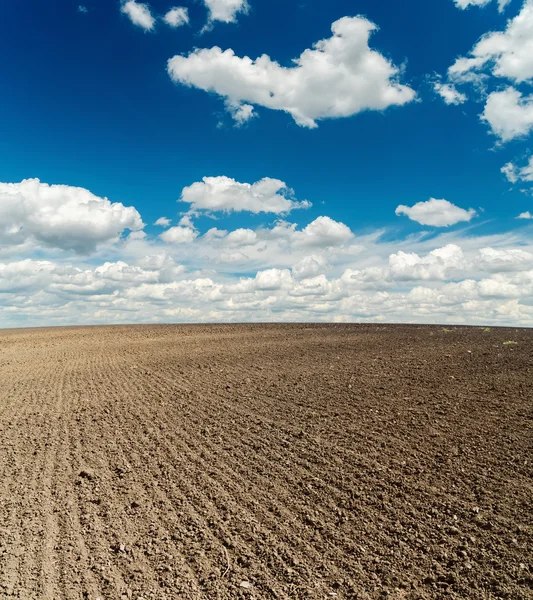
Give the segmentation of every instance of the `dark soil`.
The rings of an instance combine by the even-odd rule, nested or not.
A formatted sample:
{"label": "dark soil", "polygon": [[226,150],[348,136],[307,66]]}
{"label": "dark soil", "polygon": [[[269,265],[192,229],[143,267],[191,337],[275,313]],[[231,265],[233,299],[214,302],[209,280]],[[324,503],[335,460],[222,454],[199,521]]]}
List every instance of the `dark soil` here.
{"label": "dark soil", "polygon": [[143,326],[0,331],[0,598],[43,599],[342,599],[524,599],[533,598],[533,330],[423,327],[419,326],[299,325],[238,325],[234,326]]}

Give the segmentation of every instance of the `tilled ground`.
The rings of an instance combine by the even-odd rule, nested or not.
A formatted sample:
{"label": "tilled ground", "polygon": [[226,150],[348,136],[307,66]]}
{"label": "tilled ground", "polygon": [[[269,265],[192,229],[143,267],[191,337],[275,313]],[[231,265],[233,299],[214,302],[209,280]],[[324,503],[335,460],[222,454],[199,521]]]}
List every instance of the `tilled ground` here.
{"label": "tilled ground", "polygon": [[236,326],[145,326],[0,331],[0,598],[40,599],[240,599],[509,598],[515,600],[533,598],[533,330],[385,326],[240,325]]}

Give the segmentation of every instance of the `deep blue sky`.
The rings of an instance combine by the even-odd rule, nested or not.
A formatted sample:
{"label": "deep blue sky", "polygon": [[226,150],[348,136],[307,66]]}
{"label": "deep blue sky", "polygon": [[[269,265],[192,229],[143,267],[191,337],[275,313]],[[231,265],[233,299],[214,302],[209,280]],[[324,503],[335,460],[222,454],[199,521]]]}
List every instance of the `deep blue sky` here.
{"label": "deep blue sky", "polygon": [[[314,203],[304,217],[309,220],[325,212],[357,231],[400,223],[393,211],[398,204],[413,204],[431,197],[444,198],[464,208],[483,208],[492,228],[508,227],[516,213],[529,207],[528,198],[510,187],[499,171],[502,165],[522,151],[518,142],[493,150],[495,139],[478,119],[482,106],[469,102],[461,106],[447,106],[434,93],[426,78],[433,73],[443,73],[458,55],[465,55],[483,32],[503,28],[507,17],[497,13],[496,2],[483,9],[458,10],[451,0],[407,0],[401,3],[388,0],[297,0],[253,0],[248,16],[240,16],[237,24],[216,24],[212,31],[199,35],[207,14],[201,3],[188,0],[178,3],[190,9],[191,25],[173,30],[158,22],[154,32],[144,32],[121,14],[119,1],[87,0],[88,14],[78,13],[78,1],[21,0],[3,5],[0,23],[1,84],[0,101],[0,181],[13,182],[33,176],[49,183],[60,183],[86,187],[96,194],[137,207],[149,225],[160,215],[174,216],[180,208],[175,202],[182,188],[206,175],[224,175],[249,183],[266,176],[281,179],[294,189],[297,197]],[[315,131],[298,127],[287,114],[258,107],[259,118],[235,129],[219,97],[173,84],[165,70],[168,57],[199,47],[232,47],[237,55],[255,57],[265,53],[284,65],[318,40],[329,37],[331,23],[342,16],[365,15],[380,27],[369,44],[397,64],[406,63],[402,80],[417,91],[420,101],[401,107],[322,122]],[[162,14],[176,3],[158,0],[150,3],[154,13]],[[515,14],[521,4],[513,0],[507,14]],[[415,225],[403,218],[400,225],[407,230]]]}

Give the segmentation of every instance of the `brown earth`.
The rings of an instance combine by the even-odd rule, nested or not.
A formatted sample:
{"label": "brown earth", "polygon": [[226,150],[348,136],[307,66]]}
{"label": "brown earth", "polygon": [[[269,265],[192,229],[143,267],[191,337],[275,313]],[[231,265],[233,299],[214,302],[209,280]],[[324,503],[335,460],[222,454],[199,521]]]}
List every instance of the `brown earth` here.
{"label": "brown earth", "polygon": [[434,598],[533,599],[533,330],[397,326],[239,325],[235,326],[141,326],[0,331],[0,598],[40,599],[314,599]]}

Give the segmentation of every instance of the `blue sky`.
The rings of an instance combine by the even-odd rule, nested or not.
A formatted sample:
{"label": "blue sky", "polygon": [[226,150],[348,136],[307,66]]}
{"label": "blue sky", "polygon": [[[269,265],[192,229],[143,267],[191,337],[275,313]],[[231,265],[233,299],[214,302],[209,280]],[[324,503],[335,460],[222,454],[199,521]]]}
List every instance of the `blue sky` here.
{"label": "blue sky", "polygon": [[[533,122],[533,5],[531,0],[409,0],[392,10],[390,1],[203,0],[147,3],[94,0],[83,2],[30,0],[3,6],[0,35],[2,91],[0,99],[0,282],[0,326],[87,322],[214,320],[362,320],[532,324],[533,257],[531,243],[533,161],[529,163]],[[309,202],[310,207],[257,212],[277,199]],[[167,12],[178,5],[189,22],[173,28],[164,21]],[[252,183],[274,180],[267,195]],[[307,50],[310,54],[297,69],[293,60]],[[171,220],[166,226],[153,225],[160,216]],[[366,43],[364,30],[376,26]],[[281,238],[272,232],[285,223]],[[213,227],[224,233],[205,235]],[[329,65],[320,75],[322,59]],[[20,183],[37,178],[40,184]]]}

